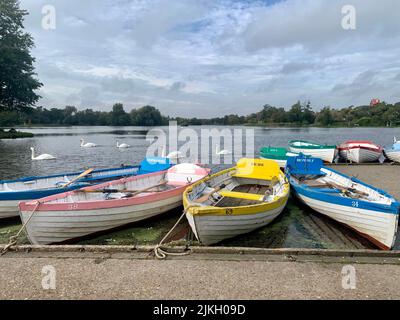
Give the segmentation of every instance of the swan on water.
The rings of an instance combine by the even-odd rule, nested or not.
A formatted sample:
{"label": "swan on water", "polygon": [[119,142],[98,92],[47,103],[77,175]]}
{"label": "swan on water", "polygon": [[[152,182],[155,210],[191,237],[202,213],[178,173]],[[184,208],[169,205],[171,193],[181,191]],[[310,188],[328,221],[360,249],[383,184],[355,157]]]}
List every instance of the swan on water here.
{"label": "swan on water", "polygon": [[178,151],[174,151],[170,152],[166,157],[165,152],[165,147],[162,147],[162,153],[161,157],[165,157],[171,160],[179,161],[179,159],[185,158],[185,157],[182,152]]}
{"label": "swan on water", "polygon": [[52,155],[48,154],[42,154],[38,156],[35,156],[35,151],[33,147],[29,148],[31,149],[31,159],[34,160],[52,160],[56,159],[56,157]]}
{"label": "swan on water", "polygon": [[228,155],[232,153],[231,151],[224,149],[225,150],[220,150],[220,148],[218,144],[216,144],[216,155]]}
{"label": "swan on water", "polygon": [[119,144],[118,140],[117,142],[117,148],[130,148],[131,146],[130,145],[125,143]]}
{"label": "swan on water", "polygon": [[80,146],[84,148],[89,148],[96,147],[97,145],[93,143],[87,142],[86,144],[83,138],[79,141],[81,141],[81,145]]}

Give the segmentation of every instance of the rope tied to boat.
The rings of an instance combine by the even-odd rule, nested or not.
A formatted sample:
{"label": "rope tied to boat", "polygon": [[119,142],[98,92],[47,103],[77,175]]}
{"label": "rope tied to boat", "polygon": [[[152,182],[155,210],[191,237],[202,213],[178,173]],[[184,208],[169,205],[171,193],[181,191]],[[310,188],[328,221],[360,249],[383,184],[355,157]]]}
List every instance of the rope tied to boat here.
{"label": "rope tied to boat", "polygon": [[19,230],[16,235],[11,236],[9,239],[9,243],[4,247],[0,253],[0,256],[2,256],[8,252],[12,246],[16,245],[19,237],[21,234],[25,229],[28,224],[36,211],[41,203],[38,201],[34,201],[36,202],[36,204],[33,210],[30,214],[27,220],[23,224]]}
{"label": "rope tied to boat", "polygon": [[167,256],[183,256],[188,255],[191,253],[191,249],[187,247],[187,251],[178,253],[176,252],[169,252],[164,249],[166,248],[162,248],[162,246],[164,242],[170,235],[174,229],[178,226],[181,221],[185,216],[188,210],[193,207],[197,207],[200,205],[196,204],[192,204],[187,207],[174,225],[162,239],[159,243],[159,244],[155,246],[154,251],[155,257],[160,260],[163,260],[167,258]]}

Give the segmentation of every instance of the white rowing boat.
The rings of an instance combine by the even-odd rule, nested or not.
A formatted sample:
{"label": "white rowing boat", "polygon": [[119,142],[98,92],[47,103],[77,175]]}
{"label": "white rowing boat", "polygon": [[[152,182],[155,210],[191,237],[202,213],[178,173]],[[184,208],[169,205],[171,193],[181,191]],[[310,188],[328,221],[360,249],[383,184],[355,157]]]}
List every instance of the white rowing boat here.
{"label": "white rowing boat", "polygon": [[346,161],[354,162],[357,163],[361,163],[374,162],[378,161],[383,151],[382,147],[370,141],[358,140],[350,140],[352,141],[347,141],[339,146],[338,148],[340,156]]}
{"label": "white rowing boat", "polygon": [[122,179],[82,189],[52,196],[35,201],[23,202],[19,203],[20,216],[23,223],[27,223],[26,229],[30,242],[39,245],[64,242],[91,234],[113,229],[128,224],[150,218],[176,208],[182,205],[182,195],[186,187],[207,175],[209,170],[193,164],[179,164],[169,169],[169,170]]}

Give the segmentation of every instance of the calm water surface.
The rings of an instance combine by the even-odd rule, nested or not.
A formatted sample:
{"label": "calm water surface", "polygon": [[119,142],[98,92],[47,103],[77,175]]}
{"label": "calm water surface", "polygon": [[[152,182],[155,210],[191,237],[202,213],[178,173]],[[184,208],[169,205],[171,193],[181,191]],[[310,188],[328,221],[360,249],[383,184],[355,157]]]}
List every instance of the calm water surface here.
{"label": "calm water surface", "polygon": [[[34,133],[35,138],[11,140],[0,140],[0,179],[12,179],[24,176],[43,175],[75,171],[90,167],[101,168],[117,166],[124,164],[137,164],[144,158],[151,140],[145,140],[149,127],[44,127],[38,128],[21,129]],[[347,230],[313,212],[292,199],[288,207],[277,222],[271,225],[245,236],[228,241],[223,245],[240,245],[274,247],[349,248],[370,247],[370,245]],[[245,129],[254,129],[255,135],[255,157],[262,146],[279,146],[286,147],[289,140],[294,139],[301,139],[330,144],[338,144],[346,140],[353,139],[371,140],[384,146],[391,146],[394,135],[400,137],[400,128],[277,128],[241,127]],[[150,229],[172,225],[179,211],[157,220],[139,224],[137,228]],[[58,160],[50,161],[31,161],[30,147],[35,147],[36,154],[49,153],[56,156]],[[84,138],[88,142],[96,143],[99,147],[86,149],[80,147],[80,138]],[[116,148],[116,142],[131,144],[132,148],[120,150]],[[135,237],[135,228],[119,233]],[[212,127],[190,127],[198,132],[203,128],[207,129]],[[113,238],[118,238],[119,232],[109,236]],[[214,151],[214,147],[210,145],[210,150]],[[158,241],[158,235],[153,241]]]}

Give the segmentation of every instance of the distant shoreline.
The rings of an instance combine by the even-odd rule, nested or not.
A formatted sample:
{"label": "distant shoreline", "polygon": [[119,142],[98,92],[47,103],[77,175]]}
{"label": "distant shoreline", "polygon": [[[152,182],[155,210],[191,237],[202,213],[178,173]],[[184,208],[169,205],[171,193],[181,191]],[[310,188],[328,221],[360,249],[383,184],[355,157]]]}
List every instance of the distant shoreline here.
{"label": "distant shoreline", "polygon": [[34,134],[28,132],[18,131],[12,128],[7,131],[4,131],[4,129],[0,129],[0,139],[11,139],[26,138],[30,138],[34,137]]}
{"label": "distant shoreline", "polygon": [[[233,125],[225,124],[196,124],[184,125],[178,124],[178,126],[185,127],[200,127],[205,126],[210,127],[214,126],[229,127],[250,127],[286,129],[295,128],[319,128],[326,129],[345,128],[349,128],[353,129],[362,128],[400,128],[400,126],[343,126],[339,125],[327,126],[323,126],[312,124],[312,125],[280,124],[279,125],[273,124],[266,124],[248,123],[243,124],[237,124]],[[155,127],[167,127],[169,124],[152,126],[140,125],[124,125],[119,126],[111,125],[63,125],[35,124],[33,125],[20,125],[14,126],[14,128],[23,129],[28,129],[30,128],[34,129],[39,128],[61,128],[84,127],[142,127],[146,127],[150,128]],[[0,132],[11,128],[6,126],[4,127],[0,127]]]}

